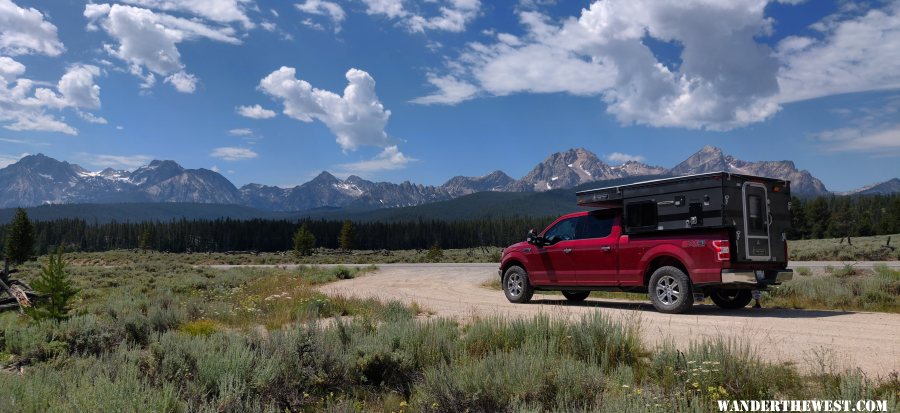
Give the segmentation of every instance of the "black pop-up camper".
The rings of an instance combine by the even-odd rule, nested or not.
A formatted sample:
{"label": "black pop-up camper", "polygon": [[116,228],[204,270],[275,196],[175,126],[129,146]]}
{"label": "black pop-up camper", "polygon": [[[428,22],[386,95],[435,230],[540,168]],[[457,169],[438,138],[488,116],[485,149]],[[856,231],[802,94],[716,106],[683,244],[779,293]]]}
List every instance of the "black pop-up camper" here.
{"label": "black pop-up camper", "polygon": [[643,234],[706,228],[728,228],[731,235],[735,261],[761,261],[786,262],[786,232],[791,225],[790,204],[790,181],[721,172],[701,174],[662,179],[583,191],[576,193],[578,206],[606,208],[622,208],[624,212],[624,232],[637,237]]}

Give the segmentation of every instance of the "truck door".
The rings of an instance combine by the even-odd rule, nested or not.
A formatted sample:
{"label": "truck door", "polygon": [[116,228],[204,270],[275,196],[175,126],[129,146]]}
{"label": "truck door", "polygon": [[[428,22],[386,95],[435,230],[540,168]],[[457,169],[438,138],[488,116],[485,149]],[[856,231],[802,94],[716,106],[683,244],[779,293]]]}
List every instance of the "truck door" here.
{"label": "truck door", "polygon": [[541,235],[552,243],[536,249],[534,258],[529,257],[529,261],[538,261],[537,269],[538,273],[534,274],[530,271],[530,276],[534,285],[570,285],[575,283],[576,277],[574,259],[574,247],[577,224],[580,217],[573,217],[558,221],[550,227]]}
{"label": "truck door", "polygon": [[747,260],[768,261],[771,257],[770,227],[771,219],[767,187],[763,184],[758,182],[744,182],[743,187],[744,217],[744,228],[746,233],[743,239]]}
{"label": "truck door", "polygon": [[619,227],[615,221],[615,215],[605,211],[599,211],[590,213],[580,218],[576,234],[577,239],[573,247],[575,251],[574,257],[576,270],[576,278],[578,286],[594,286],[613,285],[617,284],[618,263],[617,254]]}

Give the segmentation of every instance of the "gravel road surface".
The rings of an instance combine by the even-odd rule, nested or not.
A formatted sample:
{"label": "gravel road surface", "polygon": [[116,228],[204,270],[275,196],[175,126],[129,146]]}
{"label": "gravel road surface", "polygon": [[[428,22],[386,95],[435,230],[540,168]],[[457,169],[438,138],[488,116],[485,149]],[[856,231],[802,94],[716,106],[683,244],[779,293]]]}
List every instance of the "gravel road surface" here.
{"label": "gravel road surface", "polygon": [[[811,370],[823,360],[838,368],[859,368],[871,375],[885,375],[893,371],[900,371],[900,314],[806,310],[762,309],[747,308],[739,311],[722,311],[707,301],[696,306],[690,314],[672,315],[655,312],[649,303],[589,298],[585,303],[569,304],[559,296],[537,294],[531,304],[513,304],[508,302],[500,291],[488,289],[480,285],[497,275],[496,264],[379,264],[379,271],[355,279],[338,281],[321,287],[323,293],[416,302],[437,315],[467,320],[477,317],[496,315],[519,317],[547,314],[556,317],[576,318],[587,313],[600,312],[615,319],[637,323],[645,342],[655,345],[670,343],[682,348],[697,339],[722,336],[750,344],[765,358],[772,361],[794,363],[802,370]],[[818,267],[828,265],[839,266],[843,263],[793,262],[792,266]],[[869,267],[871,263],[858,263],[858,267]]]}

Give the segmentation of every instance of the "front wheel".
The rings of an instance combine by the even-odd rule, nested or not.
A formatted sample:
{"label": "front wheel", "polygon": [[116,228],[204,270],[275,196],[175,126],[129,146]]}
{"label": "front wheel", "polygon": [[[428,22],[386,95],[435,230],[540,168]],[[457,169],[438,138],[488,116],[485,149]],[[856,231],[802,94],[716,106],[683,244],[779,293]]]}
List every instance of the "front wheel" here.
{"label": "front wheel", "polygon": [[651,276],[648,288],[650,299],[653,305],[659,312],[676,314],[686,312],[692,307],[694,300],[691,282],[687,275],[677,267],[671,266],[665,266],[656,270]]}
{"label": "front wheel", "polygon": [[502,281],[503,290],[508,300],[514,303],[525,303],[529,302],[533,295],[534,291],[529,282],[526,271],[522,267],[516,266],[511,266],[504,274]]}
{"label": "front wheel", "polygon": [[589,295],[591,291],[561,291],[562,295],[570,302],[581,302],[585,300]]}
{"label": "front wheel", "polygon": [[750,290],[720,289],[716,289],[709,296],[716,305],[723,309],[739,309],[748,305],[752,299],[752,294]]}

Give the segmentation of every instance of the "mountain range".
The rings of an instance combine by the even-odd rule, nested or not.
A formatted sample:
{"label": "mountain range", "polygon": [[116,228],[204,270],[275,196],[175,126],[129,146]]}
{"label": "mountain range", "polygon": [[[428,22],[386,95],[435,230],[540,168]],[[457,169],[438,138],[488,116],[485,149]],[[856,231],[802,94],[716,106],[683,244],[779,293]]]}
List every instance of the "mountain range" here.
{"label": "mountain range", "polygon": [[[308,182],[291,188],[248,183],[239,189],[217,172],[206,169],[187,169],[170,160],[156,160],[133,171],[108,169],[93,172],[71,163],[54,159],[41,154],[27,156],[0,170],[0,208],[54,204],[167,203],[195,203],[245,206],[263,211],[310,211],[336,209],[363,210],[417,206],[483,192],[539,192],[571,188],[591,182],[647,177],[669,176],[722,171],[787,179],[792,181],[792,194],[807,196],[829,193],[823,183],[805,170],[799,170],[792,161],[769,161],[747,162],[723,153],[719,148],[707,146],[671,169],[632,161],[619,165],[608,165],[587,149],[577,148],[552,154],[520,179],[515,179],[500,170],[480,177],[457,176],[438,186],[416,184],[406,181],[401,183],[373,182],[356,176],[340,179],[325,171]],[[861,189],[860,194],[900,192],[900,179],[893,180]]]}

